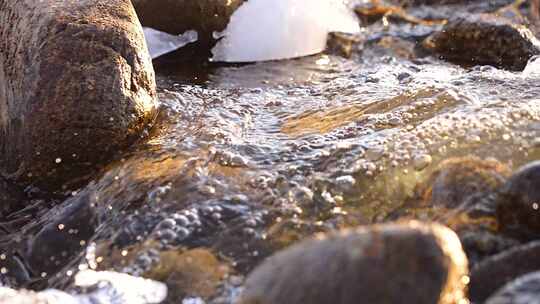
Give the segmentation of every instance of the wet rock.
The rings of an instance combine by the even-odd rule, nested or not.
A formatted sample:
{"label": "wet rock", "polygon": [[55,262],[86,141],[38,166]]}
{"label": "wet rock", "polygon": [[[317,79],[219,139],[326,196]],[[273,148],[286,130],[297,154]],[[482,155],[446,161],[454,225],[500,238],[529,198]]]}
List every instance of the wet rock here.
{"label": "wet rock", "polygon": [[422,47],[444,59],[461,64],[471,65],[491,65],[512,70],[523,70],[530,58],[540,53],[540,43],[529,29],[523,26],[514,24],[506,19],[487,14],[480,14],[476,15],[463,15],[449,21],[441,31],[436,32],[423,41]]}
{"label": "wet rock", "polygon": [[498,233],[493,232],[474,225],[477,224],[477,221],[470,221],[472,222],[468,228],[463,231],[457,231],[463,247],[467,255],[469,261],[469,265],[473,266],[490,256],[497,254],[520,244],[517,240],[503,236]]}
{"label": "wet rock", "polygon": [[492,294],[507,283],[527,273],[540,270],[540,259],[537,258],[540,256],[540,242],[533,242],[528,244],[522,245],[503,252],[486,259],[471,269],[471,274],[469,288],[469,294],[470,300],[476,303],[482,303]]}
{"label": "wet rock", "polygon": [[540,303],[540,272],[535,272],[523,276],[506,285],[486,301],[486,304],[536,304]]}
{"label": "wet rock", "polygon": [[425,202],[437,206],[443,206],[449,208],[455,208],[459,206],[471,197],[494,192],[504,184],[507,175],[509,175],[509,169],[503,164],[495,160],[488,159],[484,160],[474,157],[465,157],[461,158],[451,158],[442,162],[434,172],[426,180],[426,184],[419,184],[415,191],[420,198]]}
{"label": "wet rock", "polygon": [[143,26],[151,27],[172,34],[181,34],[189,30],[194,30],[198,32],[198,41],[188,47],[192,52],[204,57],[209,57],[210,51],[216,41],[212,33],[223,31],[229,22],[229,18],[239,6],[243,4],[244,0],[136,0],[131,0],[134,6],[138,16]]}
{"label": "wet rock", "polygon": [[274,255],[251,273],[246,282],[244,292],[238,304],[308,303],[458,303],[464,299],[464,289],[467,279],[467,261],[457,237],[451,230],[436,224],[422,224],[415,221],[407,224],[392,224],[363,228],[326,235],[319,235],[317,238],[302,242]]}
{"label": "wet rock", "polygon": [[25,196],[23,193],[23,191],[0,176],[0,215],[4,216],[14,211],[19,209],[24,206]]}
{"label": "wet rock", "polygon": [[350,58],[355,51],[361,50],[359,45],[363,39],[357,35],[349,34],[345,33],[333,32],[328,35],[327,46],[326,53],[337,55],[346,58]]}
{"label": "wet rock", "polygon": [[96,209],[89,196],[84,195],[80,197],[76,197],[66,203],[66,207],[58,214],[54,216],[55,220],[44,226],[30,241],[25,255],[26,261],[33,273],[42,276],[52,275],[63,267],[85,248],[88,241],[93,235],[98,224]]}
{"label": "wet rock", "polygon": [[220,283],[229,273],[229,268],[225,263],[221,263],[211,252],[205,249],[194,249],[183,253],[178,251],[166,251],[160,253],[158,264],[143,275],[145,277],[166,283],[169,288],[167,300],[174,303],[180,303],[185,296],[194,296],[208,298],[215,294]]}
{"label": "wet rock", "polygon": [[44,187],[54,189],[67,180],[82,176],[140,137],[143,130],[154,118],[156,103],[154,72],[146,48],[142,31],[130,1],[126,0],[41,1],[27,0],[7,0],[0,3],[0,174],[25,185],[31,183]]}
{"label": "wet rock", "polygon": [[504,232],[517,237],[528,239],[538,239],[540,235],[540,161],[535,161],[517,170],[509,179],[500,192],[497,204],[497,214],[501,227]]}

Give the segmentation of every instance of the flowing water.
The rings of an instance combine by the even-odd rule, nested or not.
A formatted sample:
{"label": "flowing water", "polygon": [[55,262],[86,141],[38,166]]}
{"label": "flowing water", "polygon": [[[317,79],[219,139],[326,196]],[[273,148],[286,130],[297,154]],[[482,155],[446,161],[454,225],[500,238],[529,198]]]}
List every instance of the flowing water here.
{"label": "flowing water", "polygon": [[[411,41],[426,34],[427,28],[401,25],[401,32],[391,37],[369,36],[363,53],[357,52],[350,59],[324,54],[297,59],[241,65],[171,64],[156,65],[161,108],[159,118],[148,139],[111,164],[87,186],[72,194],[76,198],[87,194],[98,209],[100,224],[85,252],[72,260],[57,275],[45,276],[46,286],[80,292],[68,278],[78,268],[118,271],[162,281],[168,285],[172,303],[230,303],[239,292],[245,275],[262,259],[293,242],[318,232],[383,221],[411,195],[414,187],[433,171],[439,162],[450,157],[472,155],[484,158],[495,158],[513,168],[537,158],[540,154],[540,67],[534,59],[524,72],[510,72],[487,66],[462,67],[431,58],[416,58],[410,54]],[[65,203],[39,216],[42,223],[53,218]],[[28,223],[19,236],[24,240],[38,224]]]}

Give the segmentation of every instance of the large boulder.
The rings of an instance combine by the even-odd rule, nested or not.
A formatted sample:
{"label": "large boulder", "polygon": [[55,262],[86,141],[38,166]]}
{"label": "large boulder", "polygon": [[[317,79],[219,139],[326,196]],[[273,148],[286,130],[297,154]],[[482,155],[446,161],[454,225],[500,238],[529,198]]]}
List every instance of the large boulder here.
{"label": "large boulder", "polygon": [[156,110],[156,98],[154,74],[139,21],[129,0],[81,0],[77,1],[57,0],[5,0],[0,2],[0,174],[23,185],[33,183],[46,188],[55,189],[67,181],[83,175],[98,164],[110,159],[114,153],[127,146],[140,137],[144,128],[153,120]]}

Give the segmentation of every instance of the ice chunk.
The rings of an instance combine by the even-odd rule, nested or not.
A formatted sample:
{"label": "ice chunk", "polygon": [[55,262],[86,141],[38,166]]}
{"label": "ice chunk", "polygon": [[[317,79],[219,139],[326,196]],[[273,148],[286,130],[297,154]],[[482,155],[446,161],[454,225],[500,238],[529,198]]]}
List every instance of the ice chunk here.
{"label": "ice chunk", "polygon": [[248,62],[283,59],[298,57],[319,53],[325,49],[328,32],[334,32],[356,33],[360,30],[358,21],[350,8],[341,0],[249,0],[235,11],[225,31],[216,35],[216,38],[222,38],[212,51],[213,55],[212,61],[233,62]]}
{"label": "ice chunk", "polygon": [[526,66],[522,72],[522,76],[526,78],[540,78],[540,56],[534,56],[529,59],[529,60]]}
{"label": "ice chunk", "polygon": [[143,27],[145,37],[149,52],[152,58],[153,59],[176,50],[190,43],[196,42],[198,38],[198,34],[195,30],[190,30],[180,35],[172,35],[165,32],[159,31],[155,29],[147,27]]}

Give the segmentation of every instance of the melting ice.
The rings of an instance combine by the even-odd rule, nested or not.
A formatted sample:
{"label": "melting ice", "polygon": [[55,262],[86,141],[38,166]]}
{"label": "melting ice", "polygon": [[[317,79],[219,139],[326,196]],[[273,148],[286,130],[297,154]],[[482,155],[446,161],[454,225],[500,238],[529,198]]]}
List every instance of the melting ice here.
{"label": "melting ice", "polygon": [[179,35],[173,35],[147,27],[144,27],[143,29],[149,52],[152,58],[153,59],[173,51],[182,47],[190,43],[197,41],[198,37],[198,32],[191,30],[187,31],[183,34]]}
{"label": "melting ice", "polygon": [[315,54],[325,50],[328,32],[339,32],[356,33],[360,30],[358,22],[352,11],[342,0],[252,0],[245,3],[235,11],[225,31],[216,36],[222,38],[212,51],[213,55],[213,61],[234,62],[248,62],[292,58]]}
{"label": "melting ice", "polygon": [[[341,0],[250,0],[245,3],[234,12],[226,29],[221,33],[215,33],[215,37],[221,39],[213,49],[213,61],[230,62],[248,62],[283,59],[305,56],[319,53],[325,49],[328,32],[338,32],[355,33],[359,31],[359,24],[351,9]],[[177,36],[146,27],[144,32],[152,59],[173,51],[197,40],[197,31],[188,31],[182,35]]]}

